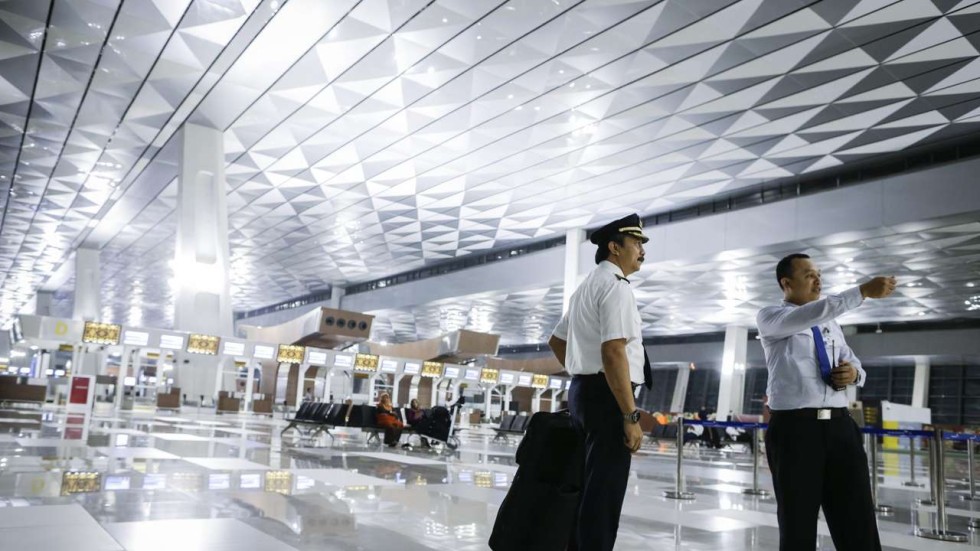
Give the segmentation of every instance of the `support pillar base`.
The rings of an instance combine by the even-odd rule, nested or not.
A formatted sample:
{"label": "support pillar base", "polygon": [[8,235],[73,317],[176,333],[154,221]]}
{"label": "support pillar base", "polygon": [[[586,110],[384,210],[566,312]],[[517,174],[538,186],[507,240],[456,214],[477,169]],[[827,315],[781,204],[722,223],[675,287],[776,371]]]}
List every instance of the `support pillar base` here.
{"label": "support pillar base", "polygon": [[951,531],[942,531],[934,529],[921,529],[917,528],[914,533],[914,536],[935,540],[954,542],[966,542],[968,538],[967,534]]}

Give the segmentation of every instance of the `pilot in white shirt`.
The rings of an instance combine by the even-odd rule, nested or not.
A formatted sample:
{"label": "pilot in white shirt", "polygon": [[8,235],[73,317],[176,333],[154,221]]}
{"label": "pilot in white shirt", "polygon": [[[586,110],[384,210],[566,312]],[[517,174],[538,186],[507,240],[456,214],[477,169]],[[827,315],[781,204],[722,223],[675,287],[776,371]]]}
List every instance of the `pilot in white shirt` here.
{"label": "pilot in white shirt", "polygon": [[633,386],[645,382],[649,388],[649,367],[642,344],[641,320],[628,277],[639,270],[644,258],[643,244],[649,240],[643,234],[640,218],[635,214],[606,225],[592,234],[589,241],[598,246],[595,259],[597,266],[572,295],[568,311],[557,326],[549,343],[557,358],[573,376],[569,392],[569,406],[573,416],[586,432],[586,452],[585,479],[572,549],[595,551],[611,551],[614,546],[631,463],[631,454],[639,449],[643,436],[638,423],[639,412],[634,403]]}

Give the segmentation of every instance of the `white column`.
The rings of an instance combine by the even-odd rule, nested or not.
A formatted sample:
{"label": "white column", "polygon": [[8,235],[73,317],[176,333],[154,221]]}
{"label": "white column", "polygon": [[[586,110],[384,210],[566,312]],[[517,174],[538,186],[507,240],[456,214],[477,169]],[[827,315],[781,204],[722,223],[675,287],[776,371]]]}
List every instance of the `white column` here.
{"label": "white column", "polygon": [[676,413],[680,413],[684,411],[684,406],[690,373],[690,367],[685,365],[678,368],[673,396],[670,408],[670,412]]}
{"label": "white column", "polygon": [[404,376],[403,374],[399,373],[394,378],[393,386],[392,391],[392,397],[393,403],[398,404],[404,406],[410,403],[406,400],[403,402],[400,393],[400,383]]}
{"label": "white column", "polygon": [[40,350],[38,357],[38,369],[35,375],[37,379],[42,379],[46,381],[48,377],[47,370],[53,368],[51,364],[51,353],[46,350]]}
{"label": "white column", "polygon": [[343,298],[345,295],[345,287],[333,286],[331,289],[331,293],[329,301],[329,307],[335,309],[341,309],[342,307]]}
{"label": "white column", "polygon": [[120,359],[120,363],[117,375],[114,399],[114,409],[117,411],[121,409],[125,387],[124,383],[125,379],[128,375],[132,352],[130,348],[124,346]]}
{"label": "white column", "polygon": [[535,389],[532,399],[531,412],[532,414],[541,411],[541,398],[544,393],[546,389]]}
{"label": "white column", "polygon": [[911,406],[923,408],[928,407],[929,383],[931,367],[930,358],[927,356],[918,356],[914,357],[915,363],[914,380]]}
{"label": "white column", "polygon": [[246,363],[246,369],[247,369],[245,390],[244,397],[244,412],[248,413],[252,411],[251,405],[252,403],[254,390],[255,370],[261,363],[253,360]]}
{"label": "white column", "polygon": [[717,418],[724,419],[730,411],[736,414],[741,414],[745,380],[744,375],[747,356],[747,342],[748,328],[743,326],[726,326],[718,397]]}
{"label": "white column", "polygon": [[92,249],[86,249],[78,248],[75,253],[75,282],[73,312],[73,320],[95,321],[101,317],[100,288],[101,283],[100,278],[99,251]]}
{"label": "white column", "polygon": [[566,232],[563,298],[563,313],[568,311],[571,296],[577,288],[579,284],[580,264],[580,251],[581,245],[585,240],[585,230],[580,228],[578,229],[571,229]]}
{"label": "white column", "polygon": [[31,313],[38,316],[51,316],[51,307],[54,292],[50,291],[38,290],[32,300],[23,309],[24,313]]}
{"label": "white column", "polygon": [[[305,376],[310,367],[310,364],[304,363],[298,366],[297,380],[295,400],[297,410],[304,401],[305,391],[305,387],[306,381]],[[315,390],[315,377],[313,383],[313,387]]]}
{"label": "white column", "polygon": [[[180,134],[177,213],[178,228],[173,267],[175,284],[175,329],[220,336],[233,335],[233,316],[230,298],[228,273],[229,259],[226,182],[224,176],[223,132],[195,125],[185,125]],[[216,370],[220,369],[216,358],[198,355],[188,355],[189,363],[180,363],[176,368],[176,379],[183,392],[193,399],[215,395]]]}

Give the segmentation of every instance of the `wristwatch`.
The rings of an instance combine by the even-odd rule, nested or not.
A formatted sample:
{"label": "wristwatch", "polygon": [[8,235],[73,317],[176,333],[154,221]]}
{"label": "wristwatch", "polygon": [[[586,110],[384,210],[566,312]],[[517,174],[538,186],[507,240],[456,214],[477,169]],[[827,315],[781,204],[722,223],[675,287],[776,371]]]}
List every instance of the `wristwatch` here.
{"label": "wristwatch", "polygon": [[624,422],[628,422],[632,424],[638,423],[640,418],[640,410],[635,408],[632,412],[623,416]]}

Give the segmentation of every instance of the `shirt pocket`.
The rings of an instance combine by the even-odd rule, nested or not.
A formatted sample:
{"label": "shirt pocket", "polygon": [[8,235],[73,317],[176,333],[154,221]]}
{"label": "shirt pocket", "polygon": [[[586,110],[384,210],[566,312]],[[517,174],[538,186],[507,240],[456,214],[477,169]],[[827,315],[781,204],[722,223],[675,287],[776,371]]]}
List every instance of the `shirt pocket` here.
{"label": "shirt pocket", "polygon": [[808,330],[805,332],[798,333],[792,337],[792,341],[789,352],[791,362],[796,369],[798,377],[802,380],[809,379],[819,379],[821,376],[816,355],[815,343],[811,332]]}

